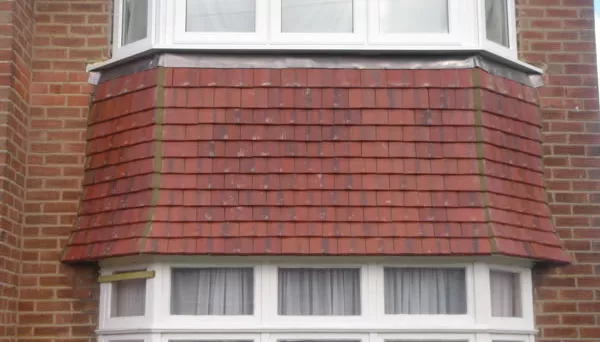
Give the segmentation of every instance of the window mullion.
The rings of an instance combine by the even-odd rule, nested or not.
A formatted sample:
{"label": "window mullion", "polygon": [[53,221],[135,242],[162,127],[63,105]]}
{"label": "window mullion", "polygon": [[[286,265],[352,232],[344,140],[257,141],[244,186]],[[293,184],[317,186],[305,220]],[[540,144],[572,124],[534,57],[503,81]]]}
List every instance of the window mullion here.
{"label": "window mullion", "polygon": [[533,287],[532,274],[530,269],[525,269],[520,272],[521,290],[521,301],[522,315],[524,320],[527,327],[531,327],[533,329],[535,325],[534,319],[533,298]]}
{"label": "window mullion", "polygon": [[474,303],[475,311],[474,313],[476,325],[486,325],[490,324],[491,318],[491,295],[490,290],[489,269],[485,263],[475,263],[473,270],[474,294]]}
{"label": "window mullion", "polygon": [[277,277],[277,267],[268,263],[263,263],[261,268],[262,288],[261,293],[264,300],[260,303],[262,314],[260,318],[262,325],[268,324],[276,318],[277,314],[278,300]]}
{"label": "window mullion", "polygon": [[[151,269],[155,270],[155,277],[152,281],[152,285],[149,292],[150,303],[148,303],[148,308],[150,309],[151,323],[151,327],[157,327],[170,315],[170,269],[167,264],[160,263],[152,265]],[[169,295],[163,295],[168,293]]]}

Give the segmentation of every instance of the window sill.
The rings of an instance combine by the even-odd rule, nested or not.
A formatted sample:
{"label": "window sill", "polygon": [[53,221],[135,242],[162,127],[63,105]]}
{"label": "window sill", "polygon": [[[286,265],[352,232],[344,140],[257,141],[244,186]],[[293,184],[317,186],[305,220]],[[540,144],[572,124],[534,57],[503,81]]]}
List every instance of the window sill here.
{"label": "window sill", "polygon": [[329,46],[325,49],[298,50],[296,45],[293,49],[283,46],[278,49],[250,49],[240,50],[240,47],[215,47],[207,46],[202,49],[185,49],[162,46],[130,56],[121,58],[117,57],[88,65],[87,71],[101,74],[108,73],[122,76],[157,67],[238,68],[341,68],[364,69],[465,69],[478,67],[490,72],[533,87],[541,86],[543,70],[520,60],[495,54],[489,51],[454,47],[444,50],[418,49],[397,51],[381,49],[375,50],[371,47],[362,50],[334,49]]}

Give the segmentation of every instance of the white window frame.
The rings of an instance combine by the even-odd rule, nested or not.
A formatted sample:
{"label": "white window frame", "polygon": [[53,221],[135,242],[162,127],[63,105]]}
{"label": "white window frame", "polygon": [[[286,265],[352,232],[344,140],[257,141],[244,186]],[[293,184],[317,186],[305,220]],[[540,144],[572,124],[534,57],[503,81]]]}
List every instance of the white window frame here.
{"label": "white window frame", "polygon": [[[516,5],[515,0],[502,0],[507,2],[508,21],[509,43],[509,48],[487,39],[485,7],[485,0],[478,0],[479,4],[478,8],[480,13],[476,16],[481,19],[479,20],[480,44],[484,50],[507,59],[518,60],[517,41],[516,12]],[[501,1],[499,0],[493,0],[496,1]]]}
{"label": "white window frame", "polygon": [[113,59],[122,59],[152,49],[154,44],[155,38],[156,23],[155,18],[157,17],[156,4],[156,0],[146,0],[148,3],[148,8],[147,27],[146,38],[136,41],[126,45],[122,45],[123,29],[123,22],[122,17],[124,0],[114,0],[113,11],[113,17],[114,23],[113,28]]}
{"label": "white window frame", "polygon": [[[490,265],[488,273],[493,270],[509,272],[517,274],[520,282],[519,287],[520,292],[522,317],[496,317],[491,315],[491,294],[489,290],[490,299],[488,302],[490,306],[489,310],[490,316],[490,326],[496,329],[500,329],[503,327],[510,326],[516,329],[521,330],[526,329],[534,325],[533,296],[532,274],[530,269],[525,269],[508,266],[494,265]],[[489,288],[489,284],[490,276],[487,277],[488,282],[487,287]]]}
{"label": "white window frame", "polygon": [[[310,335],[312,339],[327,340],[327,334],[333,334],[331,339],[362,340],[359,342],[383,342],[387,339],[435,341],[438,335],[444,341],[491,342],[495,339],[501,341],[532,342],[535,331],[533,316],[533,305],[530,263],[504,258],[500,259],[480,260],[465,258],[440,258],[432,257],[398,258],[339,257],[327,258],[301,257],[182,257],[178,258],[166,258],[123,266],[124,262],[103,262],[101,274],[105,275],[117,272],[145,269],[155,271],[155,277],[146,280],[146,307],[145,316],[135,317],[110,317],[112,283],[101,283],[100,320],[98,334],[102,337],[100,342],[135,340],[134,335],[142,331],[151,335],[152,341],[145,338],[144,342],[168,342],[165,336],[177,341],[236,340],[254,336],[253,342],[275,342],[274,337],[297,340]],[[171,268],[212,268],[237,268],[252,267],[254,271],[254,315],[243,316],[170,315]],[[278,268],[360,268],[361,314],[356,316],[287,316],[278,314]],[[384,267],[453,268],[465,268],[467,301],[467,315],[386,315],[384,311]],[[510,271],[520,274],[523,317],[491,317],[490,270]]]}
{"label": "white window frame", "polygon": [[[144,315],[140,316],[131,316],[115,317],[111,316],[113,291],[115,282],[100,283],[99,327],[100,330],[105,328],[118,329],[142,328],[148,326],[149,323],[153,321],[154,315],[154,310],[155,298],[152,298],[156,292],[154,288],[155,284],[152,278],[146,279]],[[102,270],[100,275],[110,275],[122,272],[133,272],[142,270],[153,271],[156,269],[151,265],[133,265],[131,266],[119,267],[108,270]]]}
{"label": "white window frame", "polygon": [[256,32],[250,33],[186,32],[186,0],[149,0],[149,10],[147,38],[121,47],[123,25],[121,18],[123,0],[114,0],[113,37],[113,56],[110,60],[92,65],[87,69],[92,70],[154,49],[169,50],[174,49],[178,50],[293,51],[476,51],[484,51],[492,55],[538,72],[538,69],[518,61],[515,0],[504,0],[508,2],[510,47],[508,48],[487,40],[485,20],[485,0],[449,0],[449,33],[433,34],[429,33],[379,34],[378,0],[355,0],[354,23],[355,33],[281,33],[281,0],[256,0]]}

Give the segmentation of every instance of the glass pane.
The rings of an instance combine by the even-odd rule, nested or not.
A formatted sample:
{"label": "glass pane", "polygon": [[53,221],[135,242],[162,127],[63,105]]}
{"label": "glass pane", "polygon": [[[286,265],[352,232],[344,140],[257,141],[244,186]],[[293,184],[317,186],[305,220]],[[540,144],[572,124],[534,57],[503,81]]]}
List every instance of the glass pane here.
{"label": "glass pane", "polygon": [[218,340],[213,339],[209,340],[171,340],[168,342],[254,342],[251,340]]}
{"label": "glass pane", "polygon": [[290,269],[279,269],[278,311],[280,315],[359,315],[361,310],[360,303],[360,269],[311,269],[292,268]]}
{"label": "glass pane", "polygon": [[519,274],[510,272],[500,271],[490,271],[491,296],[492,302],[492,316],[499,317],[522,317],[520,290],[520,283]]}
{"label": "glass pane", "polygon": [[380,32],[388,34],[401,33],[445,33],[449,32],[448,15],[448,0],[379,0]]}
{"label": "glass pane", "polygon": [[187,0],[186,23],[186,31],[191,32],[255,32],[256,10],[255,0]]}
{"label": "glass pane", "polygon": [[148,0],[124,0],[123,4],[122,27],[122,46],[147,38],[148,12]]}
{"label": "glass pane", "polygon": [[465,269],[418,268],[384,268],[385,314],[466,314],[466,290]]}
{"label": "glass pane", "polygon": [[278,340],[278,342],[362,342],[359,340],[349,340],[331,339],[332,340],[326,339],[321,339],[317,340],[309,339],[303,339],[291,340],[287,339],[289,340]]}
{"label": "glass pane", "polygon": [[337,0],[333,1],[313,0],[281,0],[282,12],[282,32],[293,33],[349,33],[353,32],[353,0]]}
{"label": "glass pane", "polygon": [[114,282],[112,285],[112,300],[111,317],[143,316],[145,312],[146,283],[146,279],[136,279],[132,280],[126,280]]}
{"label": "glass pane", "polygon": [[509,39],[508,20],[508,5],[506,0],[486,0],[485,3],[486,31],[487,39],[491,41],[506,47],[510,47]]}
{"label": "glass pane", "polygon": [[172,269],[171,309],[171,313],[175,315],[252,315],[254,300],[254,281],[252,268],[213,268],[191,269]]}
{"label": "glass pane", "polygon": [[424,340],[384,340],[387,342],[468,342],[468,340],[431,340],[428,339]]}

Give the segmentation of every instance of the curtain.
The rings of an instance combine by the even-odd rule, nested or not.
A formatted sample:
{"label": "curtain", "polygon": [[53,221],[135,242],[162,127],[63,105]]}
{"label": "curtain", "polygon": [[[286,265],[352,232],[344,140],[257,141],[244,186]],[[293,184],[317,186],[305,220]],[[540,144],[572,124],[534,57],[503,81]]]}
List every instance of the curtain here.
{"label": "curtain", "polygon": [[508,8],[506,0],[486,0],[485,3],[486,31],[487,39],[503,46],[509,47],[508,18]]}
{"label": "curtain", "polygon": [[353,0],[282,0],[282,22],[281,32],[294,33],[353,33]]}
{"label": "curtain", "polygon": [[491,271],[490,274],[491,296],[492,306],[492,316],[497,317],[521,317],[521,312],[520,283],[518,274],[509,272],[499,271]]}
{"label": "curtain", "polygon": [[122,45],[126,45],[137,41],[147,37],[148,0],[124,0],[123,4]]}
{"label": "curtain", "polygon": [[256,7],[255,0],[187,0],[186,29],[189,32],[255,32],[255,23]]}
{"label": "curtain", "polygon": [[112,305],[111,316],[114,317],[141,316],[145,315],[146,279],[137,279],[133,280],[118,281],[113,284]]}
{"label": "curtain", "polygon": [[177,315],[252,315],[254,302],[253,294],[254,290],[253,268],[204,268],[202,269],[172,269],[171,313]]}
{"label": "curtain", "polygon": [[466,314],[466,290],[465,271],[461,269],[417,268],[384,268],[385,314]]}
{"label": "curtain", "polygon": [[278,311],[282,315],[360,315],[360,271],[356,269],[295,269],[279,269]]}
{"label": "curtain", "polygon": [[380,12],[380,33],[444,33],[449,32],[448,15],[448,0],[380,0],[379,4]]}

